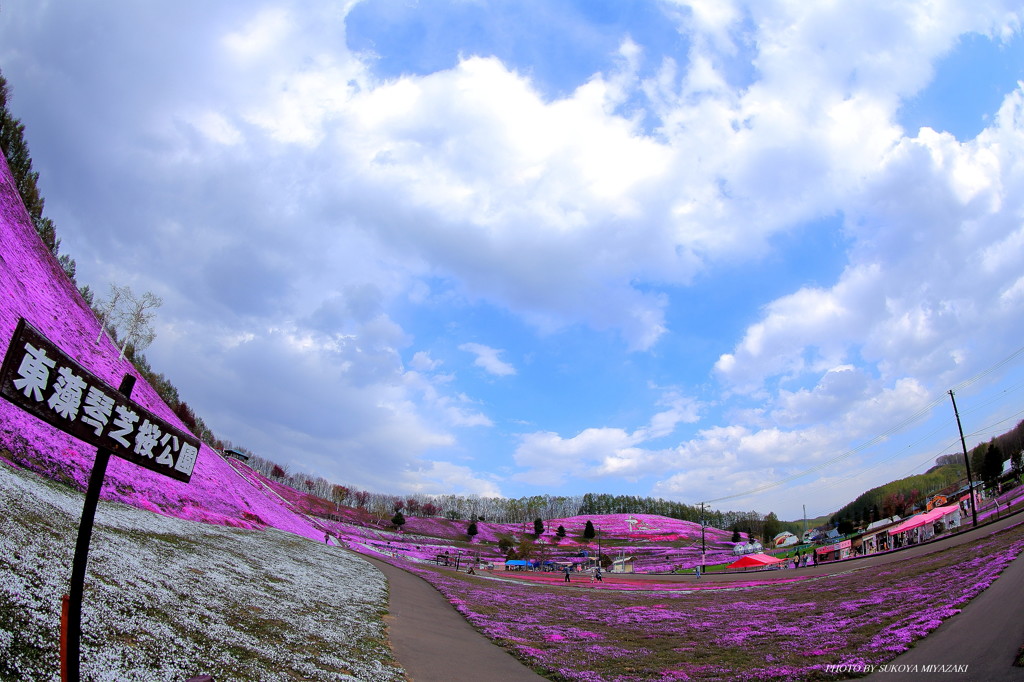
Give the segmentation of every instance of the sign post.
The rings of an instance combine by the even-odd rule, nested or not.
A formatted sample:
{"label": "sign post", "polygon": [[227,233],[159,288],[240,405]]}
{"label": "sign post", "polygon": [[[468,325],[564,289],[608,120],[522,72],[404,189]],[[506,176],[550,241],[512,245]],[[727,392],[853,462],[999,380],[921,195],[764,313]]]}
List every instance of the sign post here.
{"label": "sign post", "polygon": [[21,318],[0,369],[0,396],[59,429],[98,448],[85,497],[73,561],[69,593],[62,601],[61,628],[61,677],[64,682],[80,680],[81,607],[93,522],[109,458],[113,454],[185,483],[189,483],[199,450],[199,441],[129,400],[135,381],[135,376],[125,375],[117,391],[84,368]]}
{"label": "sign post", "polygon": [[[85,576],[94,518],[110,455],[109,451],[101,447],[97,451],[84,500],[73,562],[68,598],[66,602],[67,612],[65,630],[61,632],[64,643],[66,676],[63,682],[80,679],[79,665],[80,661],[81,615]],[[135,382],[135,376],[125,375],[118,390],[125,398],[129,398]]]}

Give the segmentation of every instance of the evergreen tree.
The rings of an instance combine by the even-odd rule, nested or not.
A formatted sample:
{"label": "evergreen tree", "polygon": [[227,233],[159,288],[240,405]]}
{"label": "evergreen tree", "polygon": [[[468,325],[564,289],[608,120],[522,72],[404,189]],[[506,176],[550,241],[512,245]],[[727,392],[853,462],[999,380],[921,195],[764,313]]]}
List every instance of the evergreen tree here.
{"label": "evergreen tree", "polygon": [[57,257],[60,265],[71,281],[75,283],[76,264],[73,258],[66,254],[61,256],[59,252],[61,240],[57,237],[55,225],[51,219],[43,216],[44,201],[38,187],[39,173],[32,170],[32,161],[24,134],[24,124],[11,115],[7,107],[9,92],[6,79],[0,73],[0,145],[23,203],[32,221],[35,230],[51,253]]}
{"label": "evergreen tree", "polygon": [[764,518],[763,535],[766,545],[770,545],[775,537],[782,531],[781,523],[774,512],[771,512]]}
{"label": "evergreen tree", "polygon": [[988,487],[995,487],[1002,472],[1003,464],[1003,454],[997,443],[993,439],[990,443],[985,454],[981,475],[983,479]]}
{"label": "evergreen tree", "polygon": [[595,529],[591,520],[587,520],[584,531],[584,538],[588,539],[592,539],[595,537],[596,533]]}
{"label": "evergreen tree", "polygon": [[498,548],[506,557],[510,559],[514,558],[514,539],[510,536],[506,534],[498,534]]}
{"label": "evergreen tree", "polygon": [[733,530],[732,539],[731,537],[731,542],[736,543],[742,542],[742,538],[738,526],[734,525]]}
{"label": "evergreen tree", "polygon": [[970,467],[975,477],[984,478],[983,474],[985,458],[989,445],[986,443],[981,443],[971,450],[970,455]]}
{"label": "evergreen tree", "polygon": [[471,521],[466,532],[469,539],[471,543],[473,539],[478,533],[478,529],[476,521]]}
{"label": "evergreen tree", "polygon": [[391,520],[392,525],[394,525],[397,529],[401,530],[402,526],[407,522],[404,516],[401,511],[397,511]]}
{"label": "evergreen tree", "polygon": [[559,525],[556,531],[556,535],[557,537],[562,538],[566,537],[567,532],[566,531],[564,527],[565,526]]}
{"label": "evergreen tree", "polygon": [[543,520],[540,518],[536,518],[534,522],[534,535],[538,537],[543,533],[545,529]]}

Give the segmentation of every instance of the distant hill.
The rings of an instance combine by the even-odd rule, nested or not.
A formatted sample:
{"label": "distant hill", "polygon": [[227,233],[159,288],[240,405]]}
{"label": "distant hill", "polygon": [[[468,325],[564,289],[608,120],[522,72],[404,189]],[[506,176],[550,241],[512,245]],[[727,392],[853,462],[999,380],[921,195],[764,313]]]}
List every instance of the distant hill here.
{"label": "distant hill", "polygon": [[793,521],[782,521],[783,530],[788,531],[801,538],[806,525],[806,529],[813,529],[828,524],[832,516],[831,514],[828,514],[807,519],[805,524],[804,518]]}
{"label": "distant hill", "polygon": [[894,515],[904,516],[912,511],[915,506],[923,503],[930,496],[939,492],[958,488],[966,479],[966,472],[962,464],[952,462],[947,464],[934,467],[925,473],[907,477],[873,488],[861,494],[853,501],[838,510],[832,518],[834,522],[844,519],[860,524]]}

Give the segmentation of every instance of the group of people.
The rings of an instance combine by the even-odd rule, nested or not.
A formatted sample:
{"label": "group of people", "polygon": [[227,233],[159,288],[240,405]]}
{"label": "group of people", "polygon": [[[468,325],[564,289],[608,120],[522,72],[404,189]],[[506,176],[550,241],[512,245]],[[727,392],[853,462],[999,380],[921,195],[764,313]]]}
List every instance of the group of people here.
{"label": "group of people", "polygon": [[[593,570],[591,577],[591,582],[603,582],[601,567],[598,565]],[[564,572],[564,582],[571,582],[570,576],[572,571],[571,565],[566,565],[563,570]]]}

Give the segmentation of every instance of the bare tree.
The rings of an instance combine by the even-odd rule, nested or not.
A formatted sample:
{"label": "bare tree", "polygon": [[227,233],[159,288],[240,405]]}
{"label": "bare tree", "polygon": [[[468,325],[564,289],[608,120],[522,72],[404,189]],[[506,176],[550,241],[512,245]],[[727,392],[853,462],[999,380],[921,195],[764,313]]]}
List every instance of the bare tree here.
{"label": "bare tree", "polygon": [[111,284],[109,297],[97,306],[96,311],[101,323],[101,329],[96,342],[101,340],[104,329],[109,330],[116,343],[120,343],[120,358],[124,357],[127,346],[131,344],[136,352],[140,352],[154,340],[156,335],[152,325],[156,309],[162,305],[162,299],[148,291],[138,298],[129,287]]}
{"label": "bare tree", "polygon": [[111,283],[109,297],[97,305],[96,310],[100,323],[100,331],[97,338],[97,343],[101,340],[105,329],[110,328],[116,334],[117,328],[121,326],[127,301],[133,297],[130,288],[126,286],[120,287]]}
{"label": "bare tree", "polygon": [[136,353],[146,348],[154,340],[156,335],[151,322],[155,317],[155,309],[162,305],[162,300],[150,292],[146,292],[139,298],[132,297],[127,313],[125,325],[125,336],[120,349],[120,358],[124,357],[126,347],[130,341]]}

